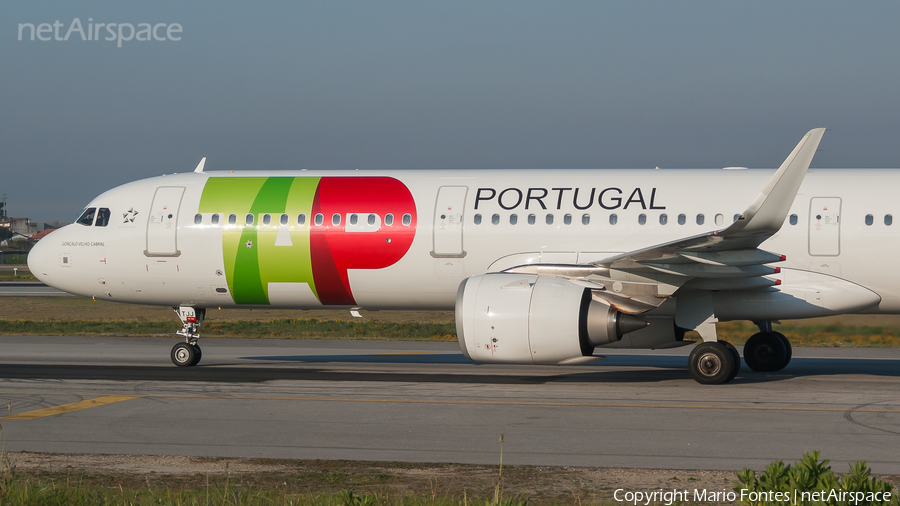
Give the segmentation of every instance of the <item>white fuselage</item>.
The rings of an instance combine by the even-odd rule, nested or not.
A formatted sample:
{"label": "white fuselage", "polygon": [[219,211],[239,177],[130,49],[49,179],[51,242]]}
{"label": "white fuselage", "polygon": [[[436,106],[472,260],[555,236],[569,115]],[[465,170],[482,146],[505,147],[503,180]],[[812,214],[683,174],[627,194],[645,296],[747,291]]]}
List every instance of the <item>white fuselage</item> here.
{"label": "white fuselage", "polygon": [[[87,207],[110,210],[107,226],[72,223],[41,240],[28,259],[33,271],[42,281],[69,292],[111,301],[175,306],[316,308],[324,305],[370,308],[453,309],[460,283],[469,276],[529,264],[585,264],[623,253],[727,227],[746,207],[774,172],[770,170],[520,170],[219,172],[166,175],[126,184],[99,195]],[[816,316],[849,310],[876,313],[900,313],[900,272],[892,267],[899,240],[890,217],[897,213],[893,189],[900,186],[900,169],[809,170],[782,229],[759,248],[783,256],[784,287],[799,279],[808,301],[810,272],[845,281],[878,294],[865,304],[823,305],[819,314],[798,314],[794,317]],[[295,178],[291,192],[310,177],[336,180],[327,203],[323,184],[312,194],[269,207],[258,186],[242,185],[242,177],[248,182],[272,178]],[[340,187],[355,178],[363,189],[369,180],[394,180],[407,189],[413,205],[380,200],[375,193],[356,204]],[[393,247],[392,231],[410,239],[408,249],[389,259],[381,248]],[[217,199],[203,193],[207,183],[225,177],[231,185]],[[245,282],[241,269],[251,269],[255,294],[235,294]],[[309,259],[310,242],[319,245],[319,256],[333,252],[336,260]],[[336,287],[341,276],[325,271],[345,268],[347,287]],[[247,251],[254,253],[257,264],[246,264]],[[160,210],[164,197],[178,202]],[[386,265],[365,263],[383,257]],[[732,308],[727,318],[744,316]],[[774,318],[792,317],[773,310]],[[338,295],[322,295],[334,287]],[[315,214],[325,215],[318,225]]]}

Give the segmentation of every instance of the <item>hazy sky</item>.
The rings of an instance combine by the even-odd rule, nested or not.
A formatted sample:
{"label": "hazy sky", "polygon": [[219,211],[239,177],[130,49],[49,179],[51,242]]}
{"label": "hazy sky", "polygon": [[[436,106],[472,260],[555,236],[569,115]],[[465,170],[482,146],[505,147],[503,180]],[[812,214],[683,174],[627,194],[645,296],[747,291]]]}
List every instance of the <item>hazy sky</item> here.
{"label": "hazy sky", "polygon": [[[777,166],[809,128],[829,127],[813,167],[900,167],[900,2],[739,2],[461,1],[443,2],[149,2],[0,2],[0,193],[7,193],[10,214],[39,220],[71,220],[92,197],[118,184],[163,173],[191,171],[203,155],[208,156],[207,170],[322,168],[527,168]],[[164,41],[107,41],[107,26],[99,30],[100,40],[84,41],[76,30],[67,41],[32,41],[27,27],[20,42],[19,25],[61,22],[61,37],[77,17],[86,33],[89,23],[115,23],[127,39],[130,30],[119,24],[166,24],[155,32]],[[166,27],[181,25],[180,40],[167,40]]]}

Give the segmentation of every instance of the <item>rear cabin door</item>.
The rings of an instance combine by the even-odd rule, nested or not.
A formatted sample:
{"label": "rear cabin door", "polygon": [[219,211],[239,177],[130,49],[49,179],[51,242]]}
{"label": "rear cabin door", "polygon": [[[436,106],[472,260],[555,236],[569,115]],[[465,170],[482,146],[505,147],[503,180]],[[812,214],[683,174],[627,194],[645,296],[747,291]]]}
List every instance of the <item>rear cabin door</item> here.
{"label": "rear cabin door", "polygon": [[155,193],[147,223],[146,244],[145,256],[179,256],[180,252],[177,248],[177,218],[185,187],[158,187]]}
{"label": "rear cabin door", "polygon": [[838,256],[840,252],[840,227],[841,199],[837,197],[816,197],[811,199],[809,222],[809,255],[814,256]]}
{"label": "rear cabin door", "polygon": [[433,231],[433,247],[432,256],[437,257],[462,257],[466,255],[463,246],[463,234],[464,210],[467,191],[467,186],[444,186],[439,188],[435,208]]}

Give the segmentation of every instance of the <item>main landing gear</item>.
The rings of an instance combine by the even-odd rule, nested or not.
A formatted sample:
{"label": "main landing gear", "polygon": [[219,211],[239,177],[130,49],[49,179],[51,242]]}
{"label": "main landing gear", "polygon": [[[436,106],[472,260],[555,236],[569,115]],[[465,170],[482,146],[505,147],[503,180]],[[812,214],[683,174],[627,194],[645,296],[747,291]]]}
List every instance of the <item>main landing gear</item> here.
{"label": "main landing gear", "polygon": [[176,366],[183,367],[187,367],[197,365],[200,361],[202,357],[202,352],[198,344],[199,336],[199,330],[205,315],[205,308],[181,307],[173,308],[182,322],[183,326],[176,334],[184,337],[185,341],[176,344],[171,351],[171,359]]}
{"label": "main landing gear", "polygon": [[[689,372],[693,379],[702,384],[725,384],[735,378],[740,369],[740,356],[736,348],[728,342],[718,340],[704,342],[695,346],[689,357]],[[759,327],[760,331],[749,338],[744,347],[744,360],[750,369],[760,372],[772,372],[782,370],[789,362],[792,355],[790,342],[783,334],[773,331],[770,321],[753,322]]]}
{"label": "main landing gear", "polygon": [[755,322],[761,331],[749,338],[744,347],[744,359],[750,369],[761,372],[772,372],[781,370],[787,366],[792,356],[791,344],[783,334],[773,331],[769,321]]}

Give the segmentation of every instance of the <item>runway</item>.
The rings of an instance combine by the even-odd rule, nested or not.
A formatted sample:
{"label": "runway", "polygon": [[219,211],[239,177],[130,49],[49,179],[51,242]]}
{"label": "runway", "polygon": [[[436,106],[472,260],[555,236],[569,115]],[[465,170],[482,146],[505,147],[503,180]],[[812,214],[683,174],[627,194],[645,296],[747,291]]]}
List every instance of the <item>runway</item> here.
{"label": "runway", "polygon": [[689,348],[654,352],[604,350],[606,358],[592,364],[572,367],[487,366],[471,363],[461,355],[456,343],[202,339],[204,358],[199,366],[185,370],[174,367],[167,356],[176,339],[0,336],[0,421],[6,451],[97,453],[476,463],[493,464],[499,460],[499,435],[504,435],[503,459],[506,464],[691,469],[762,468],[772,460],[796,461],[804,452],[819,449],[839,472],[852,460],[867,460],[876,473],[900,474],[900,397],[900,349],[850,349],[796,348],[789,368],[777,374],[753,373],[743,369],[734,383],[703,387],[689,378],[685,365]]}
{"label": "runway", "polygon": [[13,296],[17,297],[28,296],[66,296],[71,297],[72,295],[37,281],[28,281],[20,282],[0,282],[0,297],[5,296]]}

